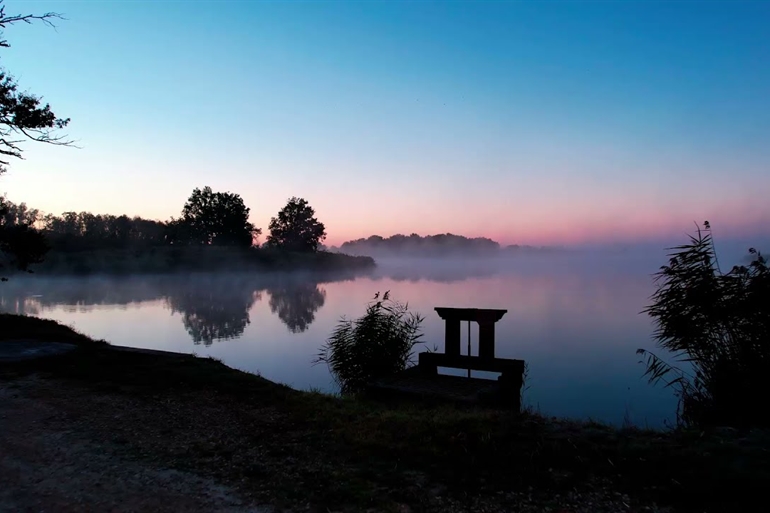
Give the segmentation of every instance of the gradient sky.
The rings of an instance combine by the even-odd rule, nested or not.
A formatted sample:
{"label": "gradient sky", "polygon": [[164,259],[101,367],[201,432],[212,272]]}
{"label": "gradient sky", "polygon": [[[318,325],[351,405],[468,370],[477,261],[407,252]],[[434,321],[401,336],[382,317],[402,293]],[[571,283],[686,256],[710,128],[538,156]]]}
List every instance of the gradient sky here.
{"label": "gradient sky", "polygon": [[67,18],[55,31],[42,25],[9,27],[4,34],[13,47],[0,50],[0,62],[17,77],[22,88],[44,96],[57,114],[73,118],[68,133],[82,149],[26,145],[25,161],[14,162],[0,184],[10,199],[58,214],[67,210],[136,215],[162,219],[178,214],[194,186],[239,192],[252,211],[252,221],[263,228],[291,195],[306,197],[326,225],[330,244],[374,234],[454,232],[470,236],[488,236],[505,243],[558,244],[655,238],[692,231],[694,221],[709,220],[720,232],[743,237],[770,231],[770,2],[435,2],[79,1],[6,1],[8,13],[62,12]]}

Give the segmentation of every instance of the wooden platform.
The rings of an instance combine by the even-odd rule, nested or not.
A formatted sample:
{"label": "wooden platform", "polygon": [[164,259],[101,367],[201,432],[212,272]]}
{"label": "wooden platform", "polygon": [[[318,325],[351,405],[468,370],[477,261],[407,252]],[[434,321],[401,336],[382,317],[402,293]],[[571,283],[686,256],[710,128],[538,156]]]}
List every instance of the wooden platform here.
{"label": "wooden platform", "polygon": [[381,400],[395,399],[400,400],[413,400],[426,401],[434,403],[447,402],[469,405],[473,404],[511,408],[517,408],[518,400],[509,401],[507,396],[498,382],[494,380],[443,375],[424,375],[418,372],[407,372],[377,380],[370,385],[369,392],[370,397]]}

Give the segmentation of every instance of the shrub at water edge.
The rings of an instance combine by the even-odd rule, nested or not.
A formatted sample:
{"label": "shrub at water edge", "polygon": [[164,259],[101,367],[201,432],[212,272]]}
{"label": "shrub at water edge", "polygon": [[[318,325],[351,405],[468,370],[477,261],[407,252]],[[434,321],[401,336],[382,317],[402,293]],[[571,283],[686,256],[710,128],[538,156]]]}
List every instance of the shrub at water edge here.
{"label": "shrub at water edge", "polygon": [[770,392],[770,272],[764,257],[755,249],[750,249],[752,260],[748,266],[736,266],[726,273],[722,273],[716,255],[709,224],[705,222],[703,231],[699,228],[696,236],[690,236],[690,243],[674,248],[669,264],[662,267],[655,277],[659,288],[652,297],[652,304],[643,311],[653,318],[657,327],[655,337],[658,347],[670,351],[687,370],[669,364],[653,353],[640,349],[636,352],[644,356],[650,382],[663,382],[674,389],[679,399],[678,422],[686,426],[770,426],[770,415],[762,405]]}
{"label": "shrub at water edge", "polygon": [[371,380],[404,370],[412,361],[414,346],[422,341],[421,324],[424,319],[420,314],[410,312],[408,306],[390,298],[389,290],[380,297],[379,291],[368,306],[364,315],[356,320],[341,319],[330,337],[322,348],[315,363],[326,363],[343,393],[359,393]]}

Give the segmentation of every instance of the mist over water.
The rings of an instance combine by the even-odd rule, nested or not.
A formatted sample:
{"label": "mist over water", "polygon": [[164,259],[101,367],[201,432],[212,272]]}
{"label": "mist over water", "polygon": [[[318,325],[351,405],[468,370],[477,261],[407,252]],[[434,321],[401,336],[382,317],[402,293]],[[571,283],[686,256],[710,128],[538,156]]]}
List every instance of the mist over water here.
{"label": "mist over water", "polygon": [[[55,319],[90,335],[121,345],[168,350],[221,358],[227,364],[300,389],[316,388],[332,392],[337,389],[325,366],[310,364],[341,316],[358,317],[376,292],[390,290],[391,294],[425,316],[425,345],[443,350],[443,323],[433,309],[440,306],[508,309],[507,314],[497,324],[497,356],[527,360],[529,371],[524,402],[546,414],[619,423],[629,420],[640,426],[659,426],[674,419],[675,400],[670,391],[648,385],[642,377],[644,369],[634,351],[639,347],[652,348],[652,323],[641,313],[654,289],[651,275],[664,261],[664,251],[606,253],[584,251],[547,255],[528,255],[467,259],[381,258],[375,271],[352,279],[304,273],[259,275],[227,273],[123,277],[53,278],[16,278],[0,286],[0,309]],[[477,354],[478,327],[471,325],[472,354]],[[462,348],[467,348],[467,329],[464,324]]]}

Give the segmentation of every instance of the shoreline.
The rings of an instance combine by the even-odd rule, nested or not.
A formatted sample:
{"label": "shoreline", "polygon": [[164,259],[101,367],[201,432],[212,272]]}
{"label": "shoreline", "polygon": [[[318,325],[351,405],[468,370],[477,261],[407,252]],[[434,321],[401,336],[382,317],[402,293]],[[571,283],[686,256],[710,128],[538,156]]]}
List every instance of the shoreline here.
{"label": "shoreline", "polygon": [[[10,364],[0,362],[0,385],[27,387],[31,398],[72,412],[73,432],[96,439],[120,440],[115,456],[140,464],[188,472],[233,488],[247,503],[294,511],[557,511],[722,511],[747,510],[762,497],[770,475],[770,433],[724,429],[711,433],[610,428],[605,425],[472,408],[396,406],[296,390],[229,367],[214,359],[154,350],[128,349],[93,340],[53,321],[3,314],[0,318],[0,342],[21,338],[72,343],[79,347],[69,354]],[[50,390],[41,396],[33,391]]]}
{"label": "shoreline", "polygon": [[278,272],[359,273],[372,272],[377,266],[373,258],[366,256],[355,256],[321,251],[312,253],[292,252],[260,248],[241,248],[209,246],[187,246],[181,247],[164,246],[159,247],[65,251],[52,249],[41,263],[32,266],[33,274],[46,277],[63,276],[77,277],[98,275],[113,276],[190,273],[195,272],[253,272],[257,273]]}

